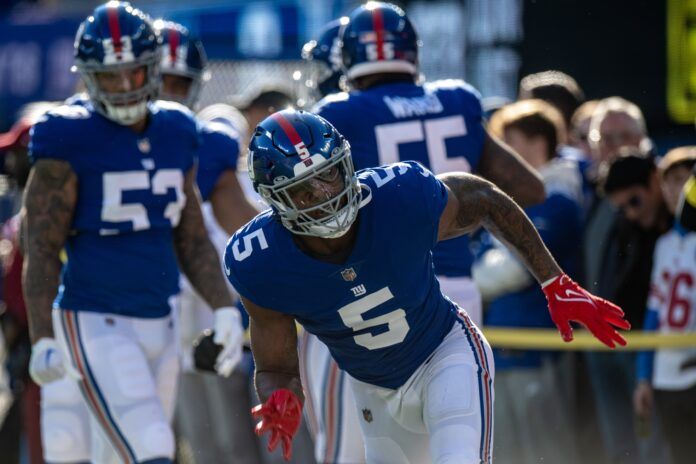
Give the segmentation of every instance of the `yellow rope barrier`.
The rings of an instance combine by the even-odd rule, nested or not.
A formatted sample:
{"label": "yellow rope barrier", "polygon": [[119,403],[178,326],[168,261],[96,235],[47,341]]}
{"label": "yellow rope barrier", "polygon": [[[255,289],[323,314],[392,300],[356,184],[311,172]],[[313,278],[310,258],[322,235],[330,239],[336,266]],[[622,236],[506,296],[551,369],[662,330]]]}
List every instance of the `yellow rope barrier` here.
{"label": "yellow rope barrier", "polygon": [[[572,342],[567,343],[562,340],[559,333],[554,329],[536,329],[514,328],[483,327],[484,334],[493,347],[502,348],[537,350],[610,350],[587,331],[575,329],[573,333],[574,337]],[[619,347],[616,349],[636,351],[669,348],[691,348],[696,347],[696,333],[678,334],[659,334],[655,332],[631,331],[622,333],[628,343],[626,347]]]}
{"label": "yellow rope barrier", "polygon": [[[611,350],[594,337],[591,333],[582,329],[575,329],[573,333],[574,337],[573,341],[568,343],[563,341],[558,331],[554,329],[505,328],[497,327],[483,327],[482,329],[486,338],[494,348],[501,348],[527,350],[600,351],[606,351]],[[628,342],[626,347],[617,346],[616,350],[635,351],[661,349],[669,349],[692,348],[696,347],[696,333],[674,334],[659,334],[655,332],[649,332],[635,330],[627,332],[621,332]],[[247,329],[244,340],[249,344],[249,330]],[[303,330],[301,326],[297,324],[298,334]]]}

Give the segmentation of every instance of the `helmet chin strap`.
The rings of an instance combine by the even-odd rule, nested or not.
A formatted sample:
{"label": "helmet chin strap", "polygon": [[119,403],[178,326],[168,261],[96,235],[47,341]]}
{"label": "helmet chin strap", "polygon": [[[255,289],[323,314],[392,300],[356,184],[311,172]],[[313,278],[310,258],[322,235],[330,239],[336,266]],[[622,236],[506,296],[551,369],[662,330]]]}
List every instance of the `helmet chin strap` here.
{"label": "helmet chin strap", "polygon": [[118,106],[103,102],[105,110],[105,116],[115,122],[122,125],[131,125],[139,122],[147,115],[147,100],[144,100],[132,105]]}

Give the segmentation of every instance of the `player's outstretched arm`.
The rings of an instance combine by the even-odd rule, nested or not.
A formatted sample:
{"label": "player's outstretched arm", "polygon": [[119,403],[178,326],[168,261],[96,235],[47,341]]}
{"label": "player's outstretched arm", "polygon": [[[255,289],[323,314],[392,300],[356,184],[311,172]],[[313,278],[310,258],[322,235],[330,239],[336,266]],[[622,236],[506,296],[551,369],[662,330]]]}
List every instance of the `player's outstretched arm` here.
{"label": "player's outstretched arm", "polygon": [[511,148],[486,130],[483,151],[477,170],[480,175],[491,181],[516,201],[520,205],[525,207],[541,203],[545,198],[545,188],[539,173],[533,168]]}
{"label": "player's outstretched arm", "polygon": [[218,223],[225,231],[229,236],[233,235],[235,231],[252,219],[258,212],[246,197],[234,171],[232,169],[228,169],[221,174],[209,198],[216,219]]}
{"label": "player's outstretched arm", "polygon": [[21,240],[24,257],[22,281],[31,339],[35,343],[41,338],[53,338],[51,310],[59,286],[62,264],[59,256],[69,234],[77,196],[77,178],[68,162],[50,159],[39,159],[31,171],[23,198]]}
{"label": "player's outstretched arm", "polygon": [[591,294],[570,279],[560,268],[544,244],[534,226],[521,208],[509,197],[489,181],[467,173],[456,172],[437,176],[448,187],[448,201],[439,223],[439,240],[452,238],[483,226],[515,252],[542,287],[547,297],[551,317],[566,341],[572,340],[571,320],[582,323],[602,342],[613,348],[616,343],[625,345],[625,341],[614,327],[626,329],[631,327],[623,317],[623,311],[615,305]]}
{"label": "player's outstretched arm", "polygon": [[299,427],[304,399],[299,371],[299,362],[297,352],[297,335],[294,317],[263,308],[242,297],[242,301],[250,316],[251,346],[255,363],[255,385],[257,393],[263,404],[257,406],[251,411],[255,418],[260,420],[256,427],[257,434],[261,435],[270,431],[268,448],[270,452],[281,442],[285,459],[289,460],[291,456],[291,442]]}
{"label": "player's outstretched arm", "polygon": [[174,232],[174,243],[180,267],[193,286],[210,307],[215,309],[233,306],[233,301],[225,282],[218,254],[208,235],[204,223],[200,205],[200,195],[195,183],[195,169],[191,169],[186,175],[184,190],[186,197],[186,203],[182,211],[180,222]]}

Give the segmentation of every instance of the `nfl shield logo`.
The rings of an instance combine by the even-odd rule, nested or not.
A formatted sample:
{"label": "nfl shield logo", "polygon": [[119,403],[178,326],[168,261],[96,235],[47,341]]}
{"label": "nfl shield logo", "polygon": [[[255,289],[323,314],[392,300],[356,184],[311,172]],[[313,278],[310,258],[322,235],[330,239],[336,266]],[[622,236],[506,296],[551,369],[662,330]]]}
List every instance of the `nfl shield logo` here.
{"label": "nfl shield logo", "polygon": [[341,271],[341,275],[344,281],[354,281],[357,277],[357,275],[353,268],[348,268]]}
{"label": "nfl shield logo", "polygon": [[362,411],[363,417],[366,422],[371,423],[373,419],[373,417],[371,411],[371,410],[364,408],[366,409],[362,409]]}

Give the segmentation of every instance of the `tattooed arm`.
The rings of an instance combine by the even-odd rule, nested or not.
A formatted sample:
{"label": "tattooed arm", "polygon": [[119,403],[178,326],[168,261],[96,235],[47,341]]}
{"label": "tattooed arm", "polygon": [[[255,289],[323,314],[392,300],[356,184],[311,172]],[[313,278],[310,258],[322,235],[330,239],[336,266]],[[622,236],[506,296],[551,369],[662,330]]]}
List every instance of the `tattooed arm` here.
{"label": "tattooed arm", "polygon": [[233,301],[224,279],[218,254],[210,240],[204,224],[200,204],[200,196],[195,183],[196,170],[192,168],[186,175],[184,190],[186,201],[179,224],[174,232],[174,243],[180,267],[193,286],[210,307],[214,309],[233,306]]}
{"label": "tattooed arm", "polygon": [[24,259],[22,285],[27,311],[31,340],[35,342],[42,338],[53,338],[51,308],[59,286],[61,267],[60,254],[69,233],[77,197],[77,179],[68,162],[49,159],[42,159],[37,161],[30,174],[23,200],[22,241]]}
{"label": "tattooed arm", "polygon": [[236,230],[244,225],[255,216],[258,212],[251,203],[247,199],[234,171],[232,169],[228,169],[221,174],[209,198],[216,219],[218,223],[225,231],[229,235],[233,235]]}
{"label": "tattooed arm", "polygon": [[[292,391],[304,404],[304,398],[300,378],[297,348],[297,332],[294,317],[261,307],[242,297],[242,301],[250,316],[251,347],[255,363],[255,388],[262,403],[266,401],[276,389],[286,388]],[[274,339],[274,343],[267,342]]]}
{"label": "tattooed arm", "polygon": [[448,187],[448,202],[439,222],[439,241],[452,238],[474,230],[482,225],[504,243],[519,256],[540,284],[561,274],[562,271],[544,244],[534,226],[521,208],[508,196],[489,181],[473,175],[460,172],[454,172],[437,176]]}
{"label": "tattooed arm", "polygon": [[538,173],[512,149],[494,136],[486,131],[482,156],[477,169],[477,173],[495,184],[523,207],[529,206],[543,202],[545,198],[545,192],[543,183]]}

